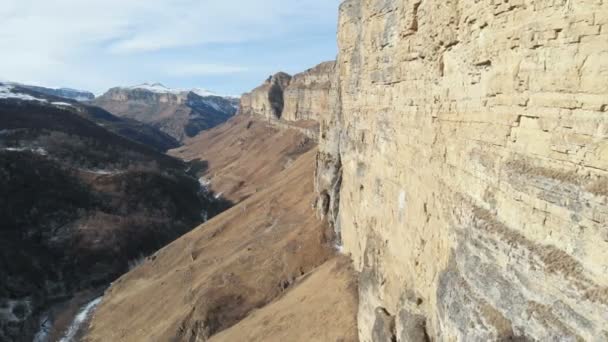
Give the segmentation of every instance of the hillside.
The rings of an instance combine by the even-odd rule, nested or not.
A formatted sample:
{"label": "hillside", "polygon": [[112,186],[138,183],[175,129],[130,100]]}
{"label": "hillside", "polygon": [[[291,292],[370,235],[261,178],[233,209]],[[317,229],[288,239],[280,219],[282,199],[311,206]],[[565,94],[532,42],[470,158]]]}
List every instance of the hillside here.
{"label": "hillside", "polygon": [[[118,135],[131,140],[163,152],[181,145],[178,141],[174,139],[170,136],[151,126],[131,119],[120,118],[98,107],[92,106],[84,103],[34,91],[32,87],[26,87],[18,85],[0,84],[0,99],[9,100],[13,103],[18,101],[24,105],[29,105],[30,109],[24,109],[25,115],[23,118],[16,117],[16,123],[19,124],[23,120],[27,120],[29,125],[36,125],[41,128],[46,127],[47,124],[52,125],[60,124],[61,120],[54,122],[56,118],[64,118],[60,116],[49,117],[50,114],[46,113],[42,115],[38,114],[35,109],[30,108],[33,103],[42,106],[60,108],[73,114],[70,116],[77,115],[106,129]],[[12,119],[7,116],[6,120]]]}
{"label": "hillside", "polygon": [[316,142],[294,129],[283,129],[264,121],[259,118],[245,115],[238,115],[219,127],[203,132],[197,136],[186,141],[185,145],[168,152],[171,155],[187,161],[196,161],[204,165],[204,173],[200,174],[209,182],[213,190],[217,193],[221,193],[223,197],[234,202],[240,202],[260,190],[264,189],[265,184],[270,181],[271,177],[286,169],[302,154],[314,148]]}
{"label": "hillside", "polygon": [[50,88],[37,86],[27,85],[21,85],[17,84],[18,86],[43,94],[78,101],[89,101],[94,99],[95,95],[88,91],[79,90],[68,88]]}
{"label": "hillside", "polygon": [[0,103],[0,218],[0,341],[31,341],[42,320],[47,321],[50,336],[61,336],[64,323],[60,318],[70,314],[72,299],[81,301],[100,292],[110,282],[129,269],[129,265],[157,250],[203,221],[202,213],[211,218],[219,209],[215,200],[201,195],[199,181],[185,172],[186,166],[183,162],[160,153],[151,148],[116,134],[87,119],[82,110],[88,108],[60,102],[53,102],[54,98],[43,98],[37,93],[25,93],[13,88],[10,94],[5,91]]}
{"label": "hillside", "polygon": [[[64,301],[50,333],[57,337],[79,307],[83,320],[74,335],[86,342],[131,341],[324,341],[400,342],[537,341],[608,341],[608,1],[602,0],[344,0],[339,2],[338,57],[295,75],[278,72],[241,97],[237,114],[224,109],[236,102],[201,90],[169,89],[159,84],[112,89],[95,103],[152,124],[183,143],[165,155],[108,131],[52,99],[32,99],[28,92],[15,99],[0,86],[0,107],[6,101],[1,129],[0,190],[9,194],[0,205],[11,218],[1,225],[0,268],[0,320],[0,338],[18,339],[20,332],[29,333],[46,304],[58,298]],[[131,270],[105,288],[107,282],[130,266]],[[38,128],[40,110],[50,115]],[[30,122],[25,129],[11,122]],[[161,250],[153,251],[184,232]]]}
{"label": "hillside", "polygon": [[153,126],[171,136],[178,141],[182,141],[189,137],[193,137],[201,131],[212,128],[224,122],[234,115],[237,109],[238,99],[216,95],[206,90],[184,90],[167,88],[159,84],[150,85],[146,84],[140,86],[128,87],[118,87],[110,89],[106,93],[92,101],[91,104],[98,106],[118,116],[139,121]]}
{"label": "hillside", "polygon": [[[355,341],[355,278],[347,260],[335,256],[325,223],[316,219],[312,210],[313,188],[314,144],[296,130],[280,130],[257,118],[242,115],[196,138],[194,143],[172,152],[208,161],[209,168],[204,175],[208,175],[212,187],[227,190],[223,195],[241,202],[148,258],[146,262],[117,281],[106,293],[91,323],[87,341],[207,340],[230,341],[237,339],[268,341],[287,339],[293,341],[324,337],[334,340]],[[285,318],[309,315],[305,320],[285,322]],[[311,305],[290,305],[303,300]],[[140,310],[144,302],[147,309]],[[160,298],[152,302],[148,298]]]}

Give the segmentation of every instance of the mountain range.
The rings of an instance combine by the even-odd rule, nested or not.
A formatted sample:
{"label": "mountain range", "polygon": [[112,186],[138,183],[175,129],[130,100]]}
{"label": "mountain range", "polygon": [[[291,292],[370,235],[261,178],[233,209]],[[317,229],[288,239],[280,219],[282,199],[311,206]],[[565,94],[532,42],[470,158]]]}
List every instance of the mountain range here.
{"label": "mountain range", "polygon": [[120,118],[91,105],[34,91],[28,87],[0,84],[0,214],[0,341],[31,340],[40,319],[47,319],[58,310],[64,310],[70,300],[91,295],[124,272],[139,258],[155,251],[229,205],[208,191],[203,192],[193,167],[161,152],[177,145],[175,140],[154,128],[130,119]]}
{"label": "mountain range", "polygon": [[91,103],[119,116],[140,121],[151,125],[170,135],[175,139],[181,142],[188,138],[193,137],[203,130],[214,127],[224,122],[235,114],[238,108],[239,99],[231,96],[221,96],[204,89],[192,89],[186,90],[168,88],[159,83],[145,84],[129,87],[114,87],[102,95],[94,99]]}

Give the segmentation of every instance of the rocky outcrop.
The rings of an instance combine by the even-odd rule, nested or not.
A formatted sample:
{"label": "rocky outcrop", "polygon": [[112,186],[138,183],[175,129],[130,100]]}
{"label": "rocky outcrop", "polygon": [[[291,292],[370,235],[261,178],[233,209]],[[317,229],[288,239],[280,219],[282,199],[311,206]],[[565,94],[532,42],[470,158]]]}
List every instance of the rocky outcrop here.
{"label": "rocky outcrop", "polygon": [[608,327],[608,5],[606,1],[345,0],[340,7],[339,47],[331,109],[322,113],[316,178],[317,208],[333,225],[344,251],[351,256],[360,275],[358,328],[360,341],[386,339],[399,341],[608,340]]}
{"label": "rocky outcrop", "polygon": [[201,131],[214,127],[226,121],[236,113],[239,99],[212,95],[205,91],[170,89],[159,84],[130,87],[121,87],[113,88],[101,96],[95,99],[92,103],[116,115],[150,124],[180,141],[184,141],[187,137],[193,137]]}
{"label": "rocky outcrop", "polygon": [[284,106],[284,91],[290,83],[292,77],[288,73],[280,72],[268,78],[261,86],[260,86],[248,93],[242,95],[239,114],[257,115],[263,117],[269,120],[280,119],[282,115]]}
{"label": "rocky outcrop", "polygon": [[327,112],[329,108],[330,88],[331,84],[330,79],[333,73],[335,61],[322,63],[317,66],[302,73],[294,75],[284,93],[284,108],[281,116],[284,120],[291,121],[309,120],[316,121],[321,114]]}
{"label": "rocky outcrop", "polygon": [[332,83],[330,81],[334,74],[334,61],[322,63],[304,72],[291,76],[282,72],[268,78],[263,85],[259,86],[249,93],[242,95],[239,113],[261,117],[282,128],[293,128],[316,140],[318,133],[318,119],[330,109]]}

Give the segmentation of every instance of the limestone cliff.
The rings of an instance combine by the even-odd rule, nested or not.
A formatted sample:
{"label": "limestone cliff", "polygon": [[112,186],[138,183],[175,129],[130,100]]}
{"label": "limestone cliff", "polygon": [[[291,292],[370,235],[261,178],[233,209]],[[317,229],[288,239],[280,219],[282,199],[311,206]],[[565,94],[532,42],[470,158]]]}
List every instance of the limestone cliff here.
{"label": "limestone cliff", "polygon": [[239,110],[240,114],[252,115],[263,118],[277,126],[296,129],[310,137],[316,140],[318,133],[318,119],[330,110],[332,78],[334,77],[334,60],[320,64],[308,70],[293,76],[280,72],[269,78],[260,86],[242,96]]}
{"label": "limestone cliff", "polygon": [[331,87],[330,79],[333,74],[335,62],[331,61],[322,63],[313,68],[301,73],[294,75],[289,85],[284,92],[284,108],[281,117],[286,120],[290,121],[309,120],[317,120],[319,116],[329,110],[330,85]]}
{"label": "limestone cliff", "polygon": [[329,111],[322,112],[316,181],[318,210],[332,222],[346,253],[350,254],[360,275],[358,325],[360,341],[497,341],[512,340],[565,341],[607,341],[608,333],[608,2],[600,0],[345,0],[340,7],[339,50]]}
{"label": "limestone cliff", "polygon": [[285,88],[288,86],[292,76],[282,72],[280,72],[270,77],[260,86],[248,93],[242,95],[239,111],[240,114],[253,114],[258,115],[267,119],[280,119],[283,111],[284,103],[283,93]]}

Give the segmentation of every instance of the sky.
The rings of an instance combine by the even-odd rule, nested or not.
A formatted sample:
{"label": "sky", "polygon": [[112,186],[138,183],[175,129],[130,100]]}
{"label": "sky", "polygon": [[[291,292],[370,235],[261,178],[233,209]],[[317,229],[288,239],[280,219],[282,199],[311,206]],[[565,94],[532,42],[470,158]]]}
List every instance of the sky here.
{"label": "sky", "polygon": [[252,89],[273,73],[283,71],[293,74],[302,71],[323,61],[334,59],[337,53],[336,34],[339,0],[1,0],[0,13],[0,80],[52,87],[68,87],[86,90],[99,94],[112,87],[134,85],[146,82],[159,82],[174,88],[206,88],[221,94],[238,95]]}

